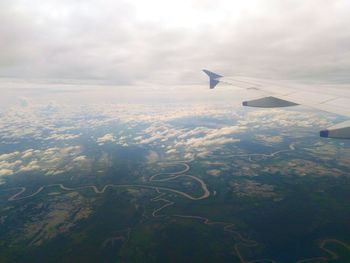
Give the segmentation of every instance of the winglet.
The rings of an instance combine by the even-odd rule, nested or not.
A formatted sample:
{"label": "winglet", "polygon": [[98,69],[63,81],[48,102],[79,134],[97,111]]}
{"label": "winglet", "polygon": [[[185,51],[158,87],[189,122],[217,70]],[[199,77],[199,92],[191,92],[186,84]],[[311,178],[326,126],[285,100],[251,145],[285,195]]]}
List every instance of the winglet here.
{"label": "winglet", "polygon": [[222,77],[224,77],[220,75],[213,72],[209,71],[205,69],[202,71],[207,74],[209,78],[210,82],[210,89],[216,88],[214,87],[221,81],[217,80]]}

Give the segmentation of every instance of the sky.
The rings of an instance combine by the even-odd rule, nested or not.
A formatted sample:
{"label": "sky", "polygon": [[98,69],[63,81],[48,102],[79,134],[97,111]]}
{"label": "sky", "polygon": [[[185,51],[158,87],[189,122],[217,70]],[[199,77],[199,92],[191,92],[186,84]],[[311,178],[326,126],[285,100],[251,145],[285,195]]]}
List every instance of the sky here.
{"label": "sky", "polygon": [[175,1],[161,0],[46,0],[0,0],[0,78],[23,79],[76,80],[90,82],[98,81],[122,85],[132,85],[140,83],[171,84],[196,84],[204,82],[205,77],[200,69],[207,68],[229,76],[240,75],[255,77],[282,79],[298,79],[325,82],[348,83],[350,79],[350,0],[217,0],[179,0]]}

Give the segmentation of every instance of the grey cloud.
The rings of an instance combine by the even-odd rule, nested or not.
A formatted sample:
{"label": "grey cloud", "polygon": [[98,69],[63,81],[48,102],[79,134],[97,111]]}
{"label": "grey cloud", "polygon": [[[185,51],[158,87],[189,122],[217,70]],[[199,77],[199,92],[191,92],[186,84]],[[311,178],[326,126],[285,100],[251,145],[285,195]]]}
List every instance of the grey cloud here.
{"label": "grey cloud", "polygon": [[[205,81],[199,69],[206,67],[228,74],[237,74],[271,78],[294,78],[318,80],[324,81],[329,80],[345,82],[349,80],[350,58],[349,46],[350,42],[349,15],[350,3],[344,0],[332,1],[321,0],[307,1],[297,0],[280,1],[274,0],[256,1],[248,1],[254,8],[248,5],[238,15],[235,7],[243,3],[239,1],[195,1],[189,1],[183,13],[171,14],[181,21],[181,16],[193,16],[193,23],[176,25],[176,21],[170,25],[154,19],[150,16],[140,17],[137,9],[138,1],[60,1],[56,0],[46,1],[5,0],[0,2],[0,47],[2,51],[0,55],[0,76],[62,79],[106,80],[118,84],[129,84],[137,82],[182,83],[188,84]],[[151,0],[150,5],[158,3]],[[159,13],[164,11],[160,8]]]}
{"label": "grey cloud", "polygon": [[[267,75],[273,77],[279,76],[283,78],[298,78],[309,77],[317,79],[326,77],[335,78],[347,78],[350,65],[348,46],[350,39],[350,31],[347,31],[345,25],[349,22],[348,13],[341,10],[341,6],[332,2],[318,1],[305,1],[306,4],[295,5],[279,14],[246,20],[235,34],[224,42],[222,50],[226,51],[231,47],[231,52],[220,53],[219,55],[224,63],[223,68],[230,65],[244,73],[250,71],[263,77]],[[338,4],[342,1],[334,1]]]}

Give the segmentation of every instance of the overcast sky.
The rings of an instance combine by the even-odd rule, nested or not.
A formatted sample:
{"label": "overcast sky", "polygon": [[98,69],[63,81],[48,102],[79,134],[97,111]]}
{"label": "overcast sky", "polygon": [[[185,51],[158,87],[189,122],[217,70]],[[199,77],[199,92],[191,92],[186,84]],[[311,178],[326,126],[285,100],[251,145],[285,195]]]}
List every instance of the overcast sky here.
{"label": "overcast sky", "polygon": [[206,68],[228,75],[243,75],[269,78],[296,79],[304,78],[319,81],[331,81],[348,82],[350,78],[350,0],[344,0],[173,0],[44,0],[0,0],[0,76],[16,78],[75,79],[88,81],[97,79],[118,84],[153,83],[192,84],[202,80],[203,75],[199,70]]}

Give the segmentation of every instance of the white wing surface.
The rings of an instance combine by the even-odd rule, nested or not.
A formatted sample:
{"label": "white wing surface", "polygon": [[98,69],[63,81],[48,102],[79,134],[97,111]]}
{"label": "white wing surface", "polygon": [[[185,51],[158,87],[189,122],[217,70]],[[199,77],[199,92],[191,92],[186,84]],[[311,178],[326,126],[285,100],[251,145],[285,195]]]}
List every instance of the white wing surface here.
{"label": "white wing surface", "polygon": [[[279,82],[266,80],[241,77],[225,77],[207,70],[202,70],[209,76],[210,82],[210,88],[213,89],[220,82],[231,85],[236,88],[253,91],[267,95],[260,98],[243,102],[243,106],[268,108],[287,107],[299,105],[303,105],[344,116],[350,117],[350,87],[346,88],[342,88],[331,86],[320,86],[318,87],[311,85],[292,84],[282,81]],[[350,120],[349,120],[324,130],[320,131],[320,136],[324,137],[346,139],[350,139]]]}

